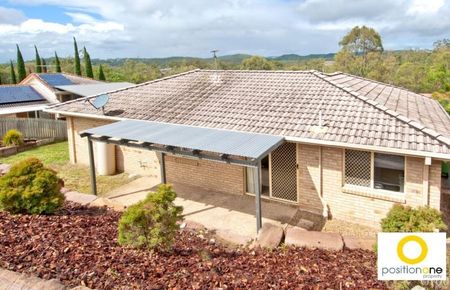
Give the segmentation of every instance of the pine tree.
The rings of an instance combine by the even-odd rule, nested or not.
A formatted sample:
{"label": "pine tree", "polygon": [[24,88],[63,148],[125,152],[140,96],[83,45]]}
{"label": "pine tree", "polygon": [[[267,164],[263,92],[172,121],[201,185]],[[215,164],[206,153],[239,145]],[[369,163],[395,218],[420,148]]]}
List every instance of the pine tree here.
{"label": "pine tree", "polygon": [[99,68],[98,75],[98,79],[102,81],[106,81],[106,78],[103,71],[102,65],[100,65]]}
{"label": "pine tree", "polygon": [[44,58],[42,58],[41,61],[42,67],[42,71],[43,73],[47,73],[48,72],[47,69],[46,62]]}
{"label": "pine tree", "polygon": [[10,64],[10,80],[12,84],[16,84],[17,83],[16,76],[13,63],[11,59]]}
{"label": "pine tree", "polygon": [[55,61],[56,71],[57,73],[61,73],[62,72],[59,58],[56,52],[55,53]]}
{"label": "pine tree", "polygon": [[85,68],[86,76],[90,78],[94,78],[92,66],[90,56],[85,47],[83,47],[84,63]]}
{"label": "pine tree", "polygon": [[[26,77],[26,73],[25,64],[19,47],[16,43],[17,51],[17,63],[18,77],[18,81],[21,82]],[[15,83],[17,83],[16,81]]]}
{"label": "pine tree", "polygon": [[35,44],[34,48],[35,46],[35,63],[36,67],[35,69],[36,73],[42,73],[42,65],[40,56],[37,48]]}
{"label": "pine tree", "polygon": [[82,75],[81,70],[80,58],[79,55],[77,43],[75,37],[74,38],[74,58],[75,74],[80,76]]}

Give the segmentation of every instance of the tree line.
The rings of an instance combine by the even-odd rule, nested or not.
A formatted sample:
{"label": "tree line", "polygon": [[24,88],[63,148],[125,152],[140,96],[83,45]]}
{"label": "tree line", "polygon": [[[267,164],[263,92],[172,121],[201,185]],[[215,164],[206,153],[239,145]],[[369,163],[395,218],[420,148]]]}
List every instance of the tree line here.
{"label": "tree line", "polygon": [[[47,64],[46,59],[40,56],[37,46],[34,44],[35,54],[35,58],[34,65],[28,65],[28,71],[21,51],[19,45],[16,44],[17,57],[15,65],[11,59],[9,63],[9,78],[5,78],[4,70],[1,71],[0,76],[0,84],[4,83],[17,84],[27,77],[28,74],[35,73],[47,73],[51,72],[58,73],[62,73],[63,71],[60,58],[58,56],[57,52],[54,53],[53,64]],[[94,72],[90,56],[85,46],[83,47],[82,54],[83,54],[84,70],[84,76],[94,79]],[[80,53],[75,36],[73,39],[74,45],[73,72],[75,75],[82,76]],[[106,81],[106,77],[101,64],[98,68],[97,80]],[[68,73],[68,70],[64,71]]]}

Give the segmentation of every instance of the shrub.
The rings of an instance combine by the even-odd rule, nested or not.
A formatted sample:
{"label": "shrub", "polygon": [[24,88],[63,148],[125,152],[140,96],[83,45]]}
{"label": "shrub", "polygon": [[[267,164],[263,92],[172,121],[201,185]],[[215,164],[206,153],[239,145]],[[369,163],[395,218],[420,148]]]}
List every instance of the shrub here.
{"label": "shrub", "polygon": [[12,130],[8,130],[4,136],[3,137],[3,145],[6,146],[18,146],[23,144],[24,143],[23,138],[23,136],[21,132],[17,130],[13,129]]}
{"label": "shrub", "polygon": [[55,171],[44,167],[41,161],[36,158],[29,158],[13,165],[8,173],[0,179],[0,208],[14,214],[51,214],[61,207],[64,201],[64,195],[60,192],[61,186],[60,180],[57,176]]}
{"label": "shrub", "polygon": [[119,234],[118,239],[119,244],[124,245],[129,245],[136,248],[149,248],[147,249],[160,248],[166,250],[170,248],[177,232],[179,228],[178,221],[182,220],[182,207],[175,206],[173,202],[177,196],[170,185],[161,185],[155,193],[149,193],[145,200],[129,207],[123,214],[119,222],[118,230]]}
{"label": "shrub", "polygon": [[388,213],[386,217],[381,221],[381,227],[383,232],[424,232],[445,231],[447,228],[443,220],[442,215],[438,210],[427,207],[412,208],[408,206],[394,205]]}

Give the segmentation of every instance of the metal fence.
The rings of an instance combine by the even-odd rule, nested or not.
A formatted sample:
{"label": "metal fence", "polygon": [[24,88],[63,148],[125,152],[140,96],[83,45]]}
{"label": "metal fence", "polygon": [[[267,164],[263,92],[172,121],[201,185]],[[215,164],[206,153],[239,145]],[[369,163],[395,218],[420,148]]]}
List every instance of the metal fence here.
{"label": "metal fence", "polygon": [[3,119],[0,119],[0,138],[9,130],[14,129],[18,130],[23,134],[25,138],[34,138],[38,139],[49,138],[54,138],[59,140],[63,140],[67,139],[67,132],[66,121],[56,120],[50,119],[28,118],[7,118]]}

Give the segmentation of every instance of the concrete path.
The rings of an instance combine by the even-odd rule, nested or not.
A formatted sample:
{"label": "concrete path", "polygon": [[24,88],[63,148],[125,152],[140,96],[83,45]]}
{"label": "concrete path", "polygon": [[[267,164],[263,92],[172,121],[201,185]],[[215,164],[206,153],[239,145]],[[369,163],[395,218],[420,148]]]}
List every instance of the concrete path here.
{"label": "concrete path", "polygon": [[[199,223],[211,230],[215,230],[219,237],[236,243],[245,244],[255,238],[256,234],[255,201],[254,197],[246,195],[233,195],[208,191],[195,187],[179,184],[173,184],[174,188],[178,196],[175,201],[176,205],[183,206],[185,219]],[[262,205],[263,223],[270,223],[284,227],[288,224],[299,225],[303,223],[308,214],[300,211],[297,206],[294,206],[266,200],[262,200]],[[105,196],[126,206],[133,204],[145,198],[148,193],[155,190],[160,182],[148,177],[142,177],[116,189]]]}

